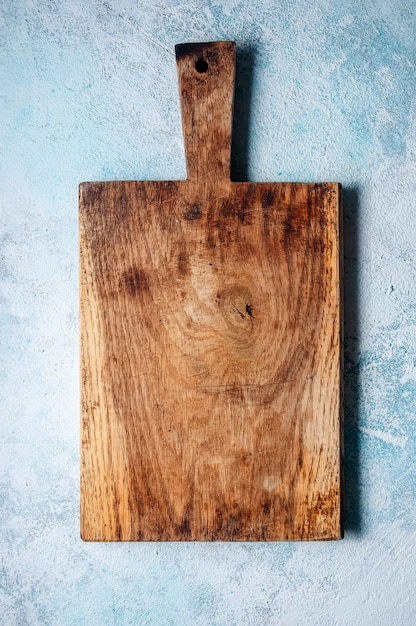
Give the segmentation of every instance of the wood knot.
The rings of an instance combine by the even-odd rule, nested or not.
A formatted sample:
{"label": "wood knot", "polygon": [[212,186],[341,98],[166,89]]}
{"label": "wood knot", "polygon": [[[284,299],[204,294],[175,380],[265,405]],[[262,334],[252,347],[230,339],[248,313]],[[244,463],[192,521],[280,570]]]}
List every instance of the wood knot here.
{"label": "wood knot", "polygon": [[255,315],[252,293],[248,287],[241,285],[234,284],[226,287],[217,293],[216,301],[228,331],[230,338],[236,340],[240,340],[251,334],[254,325]]}

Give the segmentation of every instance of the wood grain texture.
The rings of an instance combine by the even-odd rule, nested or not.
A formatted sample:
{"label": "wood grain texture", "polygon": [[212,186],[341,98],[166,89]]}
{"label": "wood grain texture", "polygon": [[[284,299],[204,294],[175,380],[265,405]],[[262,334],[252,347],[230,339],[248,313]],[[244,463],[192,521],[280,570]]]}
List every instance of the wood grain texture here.
{"label": "wood grain texture", "polygon": [[86,540],[242,540],[247,541],[329,539],[341,538],[341,481],[342,431],[340,214],[341,190],[337,183],[232,183],[229,176],[235,45],[227,42],[177,46],[177,58],[188,171],[188,181],[84,183],[80,186],[80,255],[82,442],[81,491],[81,536]]}

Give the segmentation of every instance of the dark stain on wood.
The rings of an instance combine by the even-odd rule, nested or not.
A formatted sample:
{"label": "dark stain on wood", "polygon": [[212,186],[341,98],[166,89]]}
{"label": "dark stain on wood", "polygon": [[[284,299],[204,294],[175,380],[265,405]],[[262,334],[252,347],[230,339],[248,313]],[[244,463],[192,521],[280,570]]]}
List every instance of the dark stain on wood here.
{"label": "dark stain on wood", "polygon": [[275,200],[275,194],[271,189],[267,189],[262,195],[261,202],[262,207],[264,208],[268,208],[272,206],[274,204]]}
{"label": "dark stain on wood", "polygon": [[144,270],[136,267],[132,267],[122,273],[119,283],[120,289],[127,289],[127,290],[131,296],[136,296],[141,295],[149,291],[149,282],[146,274]]}
{"label": "dark stain on wood", "polygon": [[185,220],[192,221],[200,219],[202,216],[202,208],[200,204],[192,204],[184,211],[183,216]]}
{"label": "dark stain on wood", "polygon": [[178,533],[185,539],[189,538],[191,534],[191,530],[190,521],[187,515],[185,515],[180,523],[177,528],[178,529]]}
{"label": "dark stain on wood", "polygon": [[295,233],[296,221],[296,217],[292,208],[293,207],[289,207],[287,216],[284,222],[284,239],[286,247],[291,245],[292,241],[293,234]]}
{"label": "dark stain on wood", "polygon": [[223,200],[220,211],[221,216],[225,218],[229,218],[234,216],[235,214],[235,207],[234,207],[231,198],[227,198]]}
{"label": "dark stain on wood", "polygon": [[185,249],[184,249],[182,250],[181,250],[178,256],[178,261],[177,266],[179,274],[183,277],[189,274],[190,267],[189,264],[189,258],[187,253]]}
{"label": "dark stain on wood", "polygon": [[190,57],[194,59],[197,59],[201,57],[206,53],[207,45],[200,43],[186,43],[182,44],[176,44],[175,49],[176,60],[179,61],[183,60],[186,57]]}
{"label": "dark stain on wood", "polygon": [[80,202],[84,206],[90,210],[98,210],[100,209],[103,196],[103,190],[104,188],[102,183],[81,183],[79,186],[79,196]]}
{"label": "dark stain on wood", "polygon": [[220,211],[221,216],[225,218],[233,218],[237,217],[240,222],[244,222],[246,217],[247,203],[242,199],[238,204],[234,204],[230,197],[223,200]]}

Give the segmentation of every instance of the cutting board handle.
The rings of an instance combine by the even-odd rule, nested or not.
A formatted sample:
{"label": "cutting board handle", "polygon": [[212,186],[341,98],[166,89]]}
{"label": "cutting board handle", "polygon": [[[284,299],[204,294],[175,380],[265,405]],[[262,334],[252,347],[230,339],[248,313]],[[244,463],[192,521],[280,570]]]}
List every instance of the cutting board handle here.
{"label": "cutting board handle", "polygon": [[216,184],[221,180],[230,180],[230,166],[232,121],[234,94],[236,46],[234,42],[183,43],[175,46],[179,84],[183,131],[184,135],[188,180],[205,184],[210,181]]}

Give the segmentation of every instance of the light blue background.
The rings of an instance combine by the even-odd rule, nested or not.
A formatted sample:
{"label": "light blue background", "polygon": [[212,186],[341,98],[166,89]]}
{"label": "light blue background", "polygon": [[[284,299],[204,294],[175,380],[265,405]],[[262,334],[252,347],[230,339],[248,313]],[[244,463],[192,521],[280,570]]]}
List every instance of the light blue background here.
{"label": "light blue background", "polygon": [[[415,257],[416,127],[415,120],[416,4],[402,0],[199,1],[4,0],[2,4],[1,67],[1,316],[0,623],[7,625],[268,625],[408,625],[415,622],[416,541],[415,507],[416,275]],[[84,544],[79,538],[79,389],[77,187],[82,180],[185,178],[185,169],[174,54],[176,42],[235,39],[239,48],[233,174],[254,181],[340,181],[345,187],[346,405],[346,536],[343,542],[294,544]]]}

